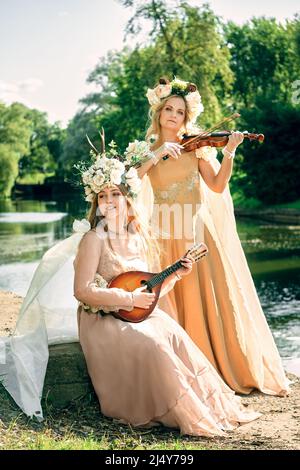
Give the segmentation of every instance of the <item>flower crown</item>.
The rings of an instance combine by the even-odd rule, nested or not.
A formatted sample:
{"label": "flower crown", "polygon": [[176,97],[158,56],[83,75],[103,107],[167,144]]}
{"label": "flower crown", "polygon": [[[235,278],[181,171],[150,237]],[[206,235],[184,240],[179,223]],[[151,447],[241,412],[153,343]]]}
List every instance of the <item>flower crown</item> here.
{"label": "flower crown", "polygon": [[109,151],[100,153],[88,139],[92,148],[90,152],[91,157],[94,162],[89,167],[85,161],[81,161],[74,166],[80,173],[85,193],[85,201],[92,202],[95,194],[97,194],[107,186],[120,185],[124,185],[129,195],[133,198],[137,196],[141,188],[141,180],[138,176],[136,168],[149,159],[150,147],[148,143],[144,141],[135,141],[129,144],[123,155],[119,154],[114,140],[109,145]]}
{"label": "flower crown", "polygon": [[153,89],[148,88],[146,95],[150,104],[152,109],[155,110],[160,103],[162,99],[172,95],[176,95],[184,97],[187,103],[192,123],[194,123],[199,115],[204,109],[203,105],[201,101],[201,96],[198,91],[196,85],[192,83],[180,80],[176,78],[171,82],[165,78],[159,78],[159,84]]}

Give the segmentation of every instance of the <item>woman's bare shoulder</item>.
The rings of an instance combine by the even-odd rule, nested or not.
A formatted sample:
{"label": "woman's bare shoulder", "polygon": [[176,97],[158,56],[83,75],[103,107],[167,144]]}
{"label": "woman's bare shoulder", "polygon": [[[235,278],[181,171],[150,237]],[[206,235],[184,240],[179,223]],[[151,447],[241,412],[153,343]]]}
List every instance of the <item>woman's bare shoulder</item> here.
{"label": "woman's bare shoulder", "polygon": [[104,237],[101,230],[98,230],[98,228],[94,229],[92,229],[85,233],[82,238],[79,245],[79,250],[82,249],[87,249],[95,251],[96,250],[100,250],[100,252],[104,242]]}
{"label": "woman's bare shoulder", "polygon": [[100,237],[96,230],[92,229],[83,235],[78,246],[77,253],[73,263],[75,269],[79,261],[81,263],[88,259],[98,260],[100,259],[104,241],[102,237]]}

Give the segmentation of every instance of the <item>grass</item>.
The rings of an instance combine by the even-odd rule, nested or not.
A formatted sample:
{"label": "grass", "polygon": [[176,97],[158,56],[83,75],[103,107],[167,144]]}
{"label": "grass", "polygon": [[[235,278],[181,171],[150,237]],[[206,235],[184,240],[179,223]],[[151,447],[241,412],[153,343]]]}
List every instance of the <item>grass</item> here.
{"label": "grass", "polygon": [[[149,429],[144,428],[134,429],[130,426],[122,425],[111,419],[107,418],[100,413],[98,403],[89,396],[75,402],[65,409],[55,409],[50,405],[44,404],[45,420],[40,423],[25,416],[19,409],[3,388],[0,388],[0,450],[194,450],[215,450],[220,449],[220,443],[214,438],[210,438],[187,436],[182,436],[178,431],[160,426]],[[221,445],[221,449],[227,448]]]}

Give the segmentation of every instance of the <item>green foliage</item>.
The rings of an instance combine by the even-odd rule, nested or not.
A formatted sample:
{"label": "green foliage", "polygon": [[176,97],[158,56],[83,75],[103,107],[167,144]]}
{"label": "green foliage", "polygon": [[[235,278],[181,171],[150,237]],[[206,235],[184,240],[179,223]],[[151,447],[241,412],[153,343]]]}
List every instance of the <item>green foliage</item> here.
{"label": "green foliage", "polygon": [[300,109],[296,109],[290,104],[274,102],[262,99],[256,109],[245,110],[243,114],[245,122],[252,129],[265,134],[265,141],[262,145],[244,142],[243,151],[244,159],[241,167],[247,176],[244,186],[245,194],[250,197],[256,197],[266,204],[277,204],[292,201],[300,198],[300,161],[299,157],[300,137],[299,129],[300,125]]}
{"label": "green foliage", "polygon": [[60,130],[56,123],[53,127],[48,122],[46,113],[41,112],[37,110],[33,109],[27,111],[27,119],[29,120],[31,128],[31,133],[29,141],[29,153],[21,158],[19,162],[19,177],[21,178],[28,175],[33,176],[49,173],[53,173],[57,168],[57,161],[62,151],[62,144],[61,146],[62,135]]}
{"label": "green foliage", "polygon": [[0,143],[0,194],[5,197],[9,197],[10,195],[11,189],[14,185],[15,179],[18,173],[18,154],[13,152],[10,145]]}
{"label": "green foliage", "polygon": [[9,145],[14,151],[18,155],[26,154],[29,150],[28,141],[30,133],[30,124],[27,118],[27,112],[28,108],[19,103],[14,103],[10,106],[6,106],[5,104],[0,102],[0,142]]}
{"label": "green foliage", "polygon": [[[104,126],[107,142],[114,139],[123,153],[130,141],[144,138],[149,123],[148,114],[149,106],[145,95],[148,88],[152,88],[161,76],[167,76],[171,81],[175,77],[195,83],[200,91],[204,108],[198,123],[204,129],[234,111],[241,112],[242,120],[234,124],[236,128],[265,133],[266,139],[262,146],[245,141],[238,152],[242,157],[236,159],[234,172],[231,182],[235,203],[253,207],[262,203],[283,203],[299,197],[297,182],[299,178],[299,160],[296,155],[299,118],[299,105],[292,104],[293,82],[299,81],[300,59],[300,16],[281,24],[272,18],[253,18],[240,26],[230,21],[226,24],[213,12],[208,4],[195,7],[182,0],[119,0],[124,7],[133,9],[133,15],[126,27],[126,35],[138,35],[144,28],[145,23],[150,26],[148,37],[133,50],[126,47],[120,51],[112,51],[102,58],[86,80],[95,86],[96,90],[81,99],[82,109],[74,116],[65,132],[57,125],[49,126],[45,113],[29,109],[17,102],[8,107],[0,103],[0,140],[3,144],[0,150],[1,180],[0,194],[8,194],[17,177],[24,181],[36,181],[41,175],[54,174],[60,179],[75,181],[72,166],[81,160],[89,160],[89,146],[86,133],[100,151],[99,129]],[[4,176],[9,171],[9,178]]]}
{"label": "green foliage", "polygon": [[86,134],[94,144],[100,149],[100,137],[97,130],[100,129],[99,119],[94,111],[87,112],[87,111],[77,113],[68,126],[63,147],[63,151],[60,157],[59,162],[64,172],[64,176],[67,180],[72,179],[73,171],[73,165],[82,160],[86,160],[90,161],[90,146],[87,140]]}
{"label": "green foliage", "polygon": [[236,103],[246,107],[254,106],[257,100],[261,98],[283,101],[290,100],[292,91],[291,84],[294,80],[299,79],[300,51],[299,46],[300,29],[299,18],[295,17],[294,21],[289,21],[284,25],[272,19],[262,18],[254,18],[241,26],[229,21],[225,29],[227,41],[231,55],[230,66],[234,74],[233,96]]}
{"label": "green foliage", "polygon": [[0,196],[9,197],[18,174],[18,162],[23,154],[29,153],[30,124],[26,118],[27,108],[19,103],[15,103],[10,106],[7,106],[0,102],[0,186]]}
{"label": "green foliage", "polygon": [[57,161],[62,151],[62,145],[64,138],[64,132],[57,124],[49,125],[46,114],[34,109],[30,109],[19,103],[14,103],[8,107],[0,102],[0,140],[1,144],[0,153],[0,196],[9,197],[12,189],[16,181],[21,182],[34,182],[38,181],[43,182],[46,176],[55,172],[58,167]]}
{"label": "green foliage", "polygon": [[62,161],[64,169],[69,171],[73,163],[89,155],[85,137],[86,132],[93,139],[97,137],[97,128],[104,127],[108,141],[115,138],[121,150],[125,149],[129,141],[136,139],[143,139],[148,125],[148,114],[149,106],[145,95],[148,87],[153,87],[160,76],[165,75],[171,79],[177,74],[181,77],[197,84],[200,90],[205,109],[201,122],[203,126],[220,117],[224,108],[226,108],[233,77],[229,67],[229,52],[222,37],[220,21],[207,5],[200,8],[191,7],[184,2],[180,2],[180,8],[167,8],[164,1],[141,2],[139,12],[135,13],[136,18],[128,28],[128,32],[134,32],[141,17],[153,22],[153,28],[148,45],[131,50],[125,48],[122,52],[111,53],[97,65],[88,78],[88,82],[96,85],[100,92],[91,94],[80,101],[84,107],[71,122],[67,134]]}

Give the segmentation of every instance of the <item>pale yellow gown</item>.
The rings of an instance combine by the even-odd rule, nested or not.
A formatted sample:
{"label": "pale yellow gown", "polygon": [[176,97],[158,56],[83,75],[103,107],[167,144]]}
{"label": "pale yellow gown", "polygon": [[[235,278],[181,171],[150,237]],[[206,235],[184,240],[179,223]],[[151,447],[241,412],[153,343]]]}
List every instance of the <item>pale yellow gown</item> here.
{"label": "pale yellow gown", "polygon": [[[88,313],[79,306],[78,314],[79,336],[90,376],[104,415],[135,426],[152,426],[160,423],[169,427],[179,428],[182,434],[205,436],[224,435],[224,431],[236,428],[239,424],[248,422],[258,418],[260,414],[246,409],[241,404],[240,399],[223,381],[213,367],[183,329],[167,314],[157,307],[147,319],[140,323],[132,323],[124,322],[110,315],[102,316],[96,313]],[[147,270],[147,265],[141,258],[138,249],[131,251],[131,256],[126,258],[119,253],[115,254],[110,250],[107,240],[101,239],[101,252],[97,272],[108,282],[119,273],[130,270]],[[105,299],[101,306],[116,311],[120,305],[126,306],[126,296],[121,289],[98,288],[99,299]],[[93,236],[89,231],[84,237]]]}
{"label": "pale yellow gown", "polygon": [[[281,360],[260,304],[236,229],[232,203],[228,188],[221,194],[214,193],[208,189],[198,171],[198,158],[209,159],[217,171],[220,165],[216,157],[216,151],[206,148],[187,153],[182,153],[178,160],[171,158],[152,167],[144,179],[144,204],[149,200],[145,180],[150,181],[154,196],[154,211],[152,217],[153,226],[159,229],[159,241],[161,248],[161,267],[165,268],[183,255],[188,247],[195,242],[203,241],[208,245],[209,255],[194,266],[191,275],[187,276],[160,302],[160,306],[172,316],[184,329],[218,371],[227,384],[237,392],[247,394],[253,389],[258,389],[268,394],[285,395],[288,389],[288,383],[283,370]],[[173,208],[170,217],[166,216],[169,208]]]}

